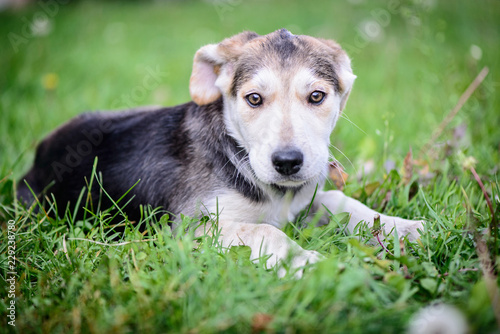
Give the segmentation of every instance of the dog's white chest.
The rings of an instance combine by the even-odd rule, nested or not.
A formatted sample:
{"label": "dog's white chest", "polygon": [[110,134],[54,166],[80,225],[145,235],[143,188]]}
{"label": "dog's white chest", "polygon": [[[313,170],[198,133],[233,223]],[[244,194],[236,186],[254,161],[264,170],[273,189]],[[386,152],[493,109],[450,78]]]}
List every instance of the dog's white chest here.
{"label": "dog's white chest", "polygon": [[283,196],[277,196],[269,198],[269,200],[261,203],[256,203],[245,197],[241,194],[235,191],[229,191],[210,200],[211,204],[205,207],[212,213],[216,213],[218,207],[219,220],[234,221],[258,224],[265,223],[281,228],[288,222],[293,221],[300,211],[304,209],[311,202],[314,192],[314,188],[310,189],[304,189],[295,194],[288,193]]}

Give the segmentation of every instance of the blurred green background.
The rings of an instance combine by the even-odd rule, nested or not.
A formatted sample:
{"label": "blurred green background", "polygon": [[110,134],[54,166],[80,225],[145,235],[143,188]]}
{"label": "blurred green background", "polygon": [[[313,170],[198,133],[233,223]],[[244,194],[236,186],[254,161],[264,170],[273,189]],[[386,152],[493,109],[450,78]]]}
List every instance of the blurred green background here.
{"label": "blurred green background", "polygon": [[[410,146],[415,153],[427,142],[441,121],[484,65],[490,67],[490,73],[483,84],[467,103],[437,143],[456,140],[452,129],[459,125],[466,126],[466,131],[458,136],[465,143],[461,148],[480,162],[479,171],[486,173],[498,165],[500,140],[499,81],[500,1],[476,1],[401,0],[381,1],[249,1],[235,0],[201,1],[50,1],[34,2],[17,9],[5,8],[0,14],[0,168],[2,177],[11,172],[17,178],[28,168],[37,142],[58,125],[83,111],[124,108],[146,105],[174,105],[190,100],[188,86],[193,55],[203,44],[214,43],[244,30],[265,34],[284,27],[296,34],[304,34],[337,40],[350,54],[357,79],[343,118],[332,135],[333,144],[348,157],[356,168],[338,151],[332,151],[351,174],[357,172],[366,161],[373,160],[379,169],[389,160],[400,165]],[[155,80],[146,79],[153,72]]]}

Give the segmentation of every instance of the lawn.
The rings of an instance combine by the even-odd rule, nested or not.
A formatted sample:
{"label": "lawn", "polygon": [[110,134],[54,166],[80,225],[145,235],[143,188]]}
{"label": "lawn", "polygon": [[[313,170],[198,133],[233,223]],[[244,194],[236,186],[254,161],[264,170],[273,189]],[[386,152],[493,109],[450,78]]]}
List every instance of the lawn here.
{"label": "lawn", "polygon": [[[500,252],[497,229],[500,218],[500,101],[498,95],[500,79],[500,3],[496,1],[325,1],[267,1],[217,0],[209,1],[51,1],[35,3],[22,9],[0,11],[0,274],[0,332],[134,332],[245,333],[249,332],[396,333],[405,332],[418,310],[435,303],[451,305],[463,314],[472,333],[500,333],[499,293]],[[308,222],[302,217],[286,226],[285,232],[305,248],[319,251],[327,257],[297,280],[291,275],[281,278],[262,264],[251,262],[245,246],[222,250],[216,237],[173,236],[169,228],[161,228],[171,217],[156,221],[147,209],[143,220],[127,227],[122,235],[113,237],[106,212],[90,213],[84,221],[74,221],[74,211],[58,212],[58,219],[20,206],[14,199],[17,182],[33,161],[36,144],[55,127],[84,111],[119,109],[147,105],[176,105],[190,100],[188,87],[193,55],[199,47],[249,29],[263,34],[285,27],[294,33],[335,39],[349,52],[357,79],[343,116],[332,136],[332,152],[349,175],[343,191],[377,210],[407,218],[421,218],[427,222],[419,242],[388,239],[379,244],[367,243],[372,232],[362,227],[354,237],[344,231],[345,215],[332,216],[328,226],[299,228]],[[468,86],[485,66],[490,71],[458,112],[442,123]],[[15,240],[15,269],[9,262],[9,240]],[[9,316],[11,304],[15,307],[15,328]],[[186,226],[198,223],[189,217],[183,217]],[[145,77],[155,79],[146,86]]]}

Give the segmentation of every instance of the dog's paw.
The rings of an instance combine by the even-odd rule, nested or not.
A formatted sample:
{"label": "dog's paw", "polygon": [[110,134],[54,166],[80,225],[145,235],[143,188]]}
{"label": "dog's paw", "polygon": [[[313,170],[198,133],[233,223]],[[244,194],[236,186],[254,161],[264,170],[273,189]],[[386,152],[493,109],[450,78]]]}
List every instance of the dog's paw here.
{"label": "dog's paw", "polygon": [[288,271],[289,272],[294,273],[294,277],[298,279],[302,277],[304,268],[306,265],[316,263],[326,258],[323,255],[316,251],[308,250],[303,250],[294,256],[291,261],[287,271],[281,264],[277,272],[279,277],[284,277]]}
{"label": "dog's paw", "polygon": [[386,223],[386,227],[395,228],[399,237],[401,238],[405,236],[411,241],[414,241],[420,238],[419,230],[423,232],[424,228],[423,225],[424,221],[401,219],[403,218],[398,218],[394,220]]}

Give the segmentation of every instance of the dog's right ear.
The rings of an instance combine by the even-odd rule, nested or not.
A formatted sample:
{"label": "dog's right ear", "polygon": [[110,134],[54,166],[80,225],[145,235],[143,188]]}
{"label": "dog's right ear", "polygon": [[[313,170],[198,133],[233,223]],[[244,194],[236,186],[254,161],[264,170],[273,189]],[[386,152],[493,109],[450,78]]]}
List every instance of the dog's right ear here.
{"label": "dog's right ear", "polygon": [[230,76],[233,74],[232,63],[241,55],[243,46],[247,42],[259,36],[257,33],[247,31],[224,40],[218,44],[211,44],[204,46],[197,51],[194,58],[193,67],[190,82],[190,91],[191,97],[196,104],[201,105],[208,104],[215,101],[222,96],[221,85],[215,82],[222,76]]}
{"label": "dog's right ear", "polygon": [[319,41],[330,47],[333,52],[334,57],[335,61],[339,64],[340,68],[338,69],[340,77],[342,84],[343,91],[341,96],[340,107],[341,113],[345,107],[346,103],[351,91],[354,82],[357,76],[353,74],[351,65],[351,61],[347,54],[340,46],[336,41],[318,38]]}

